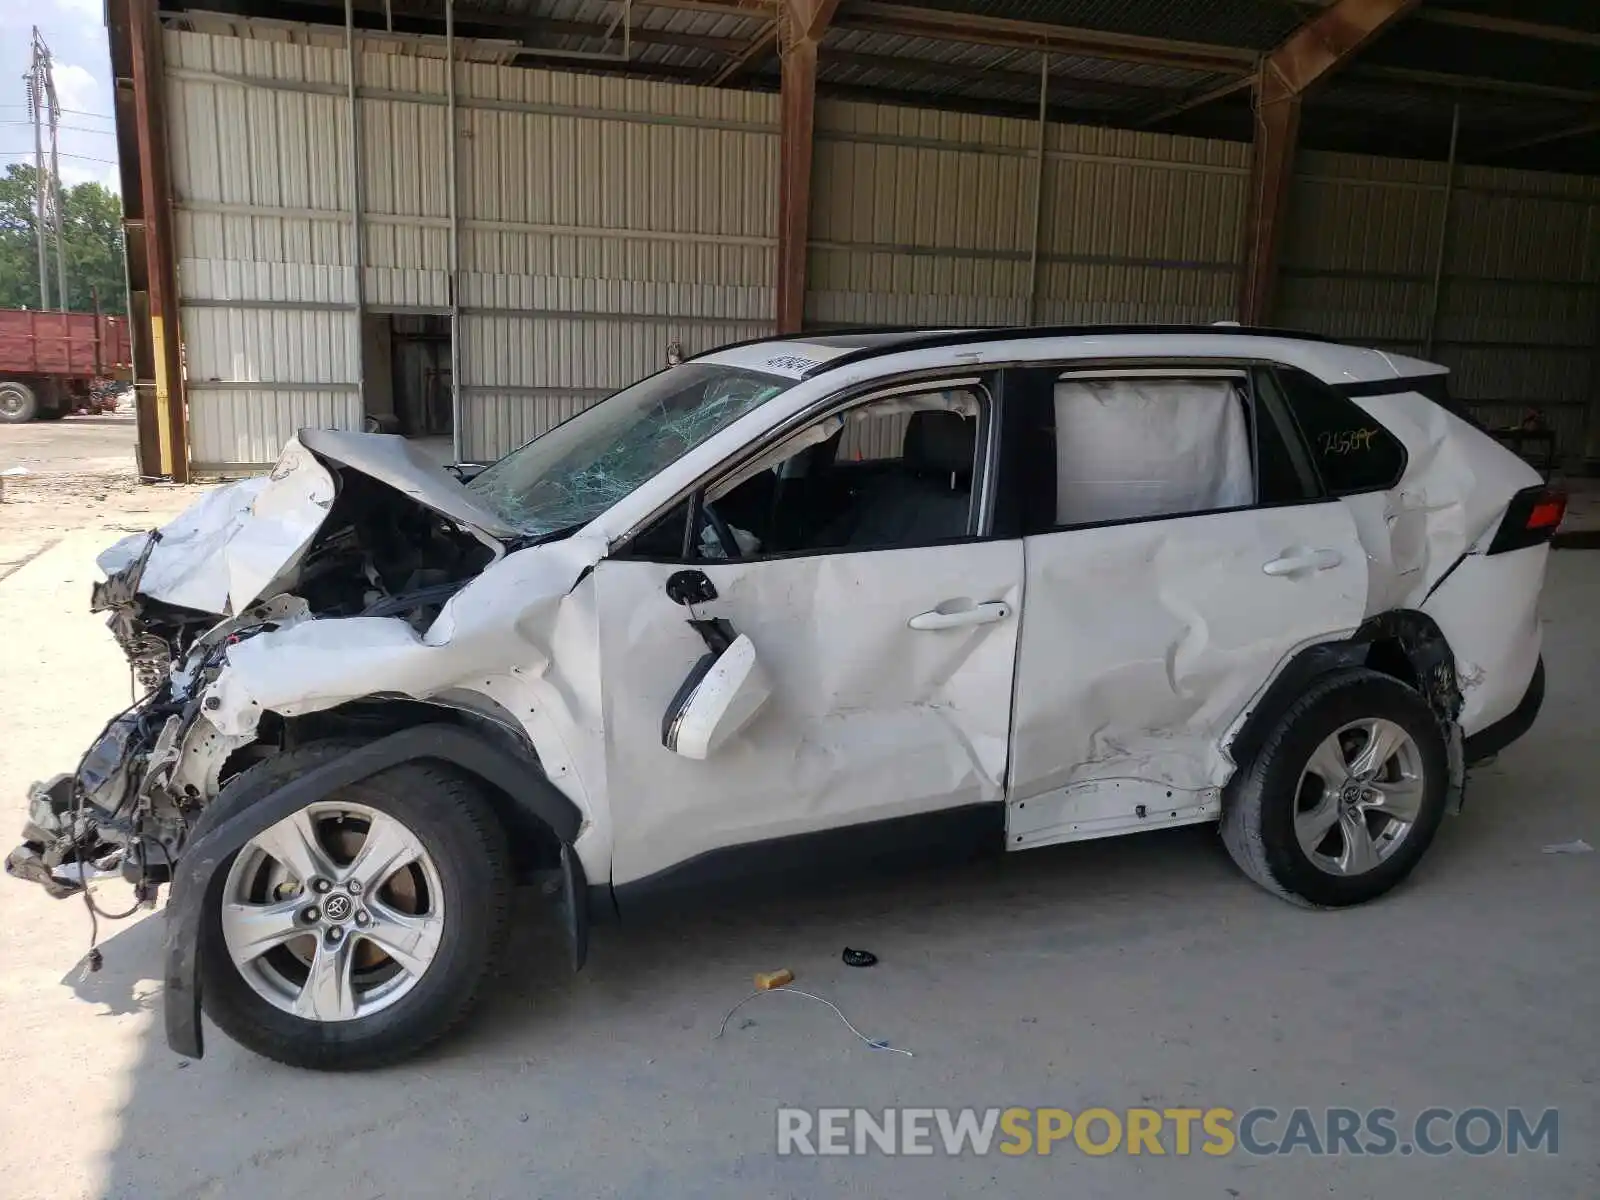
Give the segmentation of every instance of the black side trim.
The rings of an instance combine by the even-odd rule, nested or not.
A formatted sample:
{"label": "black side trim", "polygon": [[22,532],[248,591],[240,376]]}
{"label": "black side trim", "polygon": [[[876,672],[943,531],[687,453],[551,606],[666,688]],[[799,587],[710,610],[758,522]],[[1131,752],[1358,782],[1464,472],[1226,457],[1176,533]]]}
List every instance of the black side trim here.
{"label": "black side trim", "polygon": [[581,970],[587,959],[588,943],[590,890],[582,863],[571,846],[563,841],[560,852],[560,862],[563,875],[561,908],[568,935],[573,972]]}
{"label": "black side trim", "polygon": [[[222,885],[221,865],[251,838],[278,821],[334,791],[401,763],[425,759],[449,762],[495,786],[549,826],[564,846],[575,841],[582,819],[576,807],[544,778],[536,763],[496,747],[470,731],[451,725],[433,724],[405,729],[353,750],[282,785],[270,778],[259,781],[249,806],[221,824],[208,828],[203,817],[178,863],[166,911],[164,1021],[168,1045],[179,1054],[198,1059],[203,1053],[198,975],[200,925],[206,903]],[[238,786],[249,790],[252,782],[245,778]]]}
{"label": "black side trim", "polygon": [[1404,394],[1410,392],[1418,392],[1433,399],[1432,390],[1440,380],[1447,378],[1449,372],[1441,371],[1428,374],[1369,381],[1328,385],[1340,394],[1349,398]]}
{"label": "black side trim", "polygon": [[650,876],[613,887],[615,903],[624,917],[646,911],[663,901],[680,904],[696,894],[712,901],[724,899],[733,891],[775,891],[858,875],[961,860],[1004,849],[1006,806],[998,801],[754,842],[708,851]]}
{"label": "black side trim", "polygon": [[1541,657],[1537,663],[1525,695],[1514,710],[1502,719],[1466,738],[1464,744],[1465,762],[1470,766],[1497,754],[1524,735],[1531,727],[1539,714],[1545,694],[1545,668]]}

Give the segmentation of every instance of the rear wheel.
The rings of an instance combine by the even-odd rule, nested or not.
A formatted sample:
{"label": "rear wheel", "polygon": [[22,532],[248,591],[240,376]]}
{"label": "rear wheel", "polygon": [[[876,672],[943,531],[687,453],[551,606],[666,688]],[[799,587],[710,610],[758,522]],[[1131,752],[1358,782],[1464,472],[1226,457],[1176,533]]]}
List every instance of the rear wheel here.
{"label": "rear wheel", "polygon": [[1288,710],[1251,763],[1241,765],[1225,796],[1221,835],[1230,854],[1249,877],[1277,895],[1306,905],[1336,907],[1360,903],[1386,893],[1409,873],[1429,846],[1444,812],[1448,768],[1445,740],[1431,709],[1415,690],[1376,671],[1352,670],[1320,679]]}
{"label": "rear wheel", "polygon": [[288,1064],[319,1070],[375,1067],[413,1055],[453,1027],[473,1006],[498,954],[507,920],[511,884],[504,833],[484,798],[464,779],[442,768],[415,762],[395,767],[305,807],[252,839],[229,863],[202,925],[202,999],[208,1015],[231,1037],[260,1054]]}
{"label": "rear wheel", "polygon": [[12,381],[0,381],[0,423],[25,423],[35,418],[38,413],[37,399],[33,391],[23,383]]}

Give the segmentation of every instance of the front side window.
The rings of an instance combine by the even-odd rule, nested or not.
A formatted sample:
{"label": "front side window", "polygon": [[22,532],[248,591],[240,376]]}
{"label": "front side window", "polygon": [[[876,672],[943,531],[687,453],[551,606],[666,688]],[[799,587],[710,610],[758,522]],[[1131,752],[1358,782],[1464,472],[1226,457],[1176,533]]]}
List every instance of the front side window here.
{"label": "front side window", "polygon": [[497,461],[467,484],[480,500],[526,535],[538,538],[586,524],[677,460],[749,412],[795,384],[796,380],[728,366],[691,362],[662,371],[602,401]]}
{"label": "front side window", "polygon": [[[636,539],[629,553],[646,557],[721,559],[914,547],[965,538],[977,532],[988,394],[980,384],[969,381],[870,399],[809,423],[709,486],[697,504],[681,504]],[[685,521],[695,512],[696,527],[685,536]]]}

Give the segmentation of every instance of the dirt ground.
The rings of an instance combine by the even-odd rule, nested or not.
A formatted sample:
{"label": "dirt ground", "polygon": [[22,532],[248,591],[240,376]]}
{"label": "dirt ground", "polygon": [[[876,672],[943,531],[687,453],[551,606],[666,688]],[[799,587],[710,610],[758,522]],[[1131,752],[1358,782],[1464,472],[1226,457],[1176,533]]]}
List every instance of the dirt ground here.
{"label": "dirt ground", "polygon": [[[104,970],[82,969],[89,931],[83,904],[0,878],[0,1196],[15,1199],[318,1196],[349,1198],[820,1196],[1318,1197],[1593,1197],[1600,1194],[1600,937],[1600,854],[1544,854],[1542,847],[1581,838],[1600,848],[1594,679],[1600,678],[1600,553],[1564,550],[1554,557],[1545,613],[1551,699],[1533,733],[1471,779],[1467,812],[1449,820],[1414,880],[1381,903],[1338,913],[1301,912],[1246,884],[1205,829],[1031,852],[969,869],[596,931],[589,969],[574,978],[531,904],[506,976],[472,1026],[413,1064],[357,1076],[313,1076],[252,1057],[209,1028],[207,1057],[188,1064],[166,1050],[160,1029],[160,915],[102,927]],[[0,836],[16,828],[27,781],[66,769],[128,692],[127,669],[85,601],[100,546],[176,511],[195,493],[131,483],[131,427],[114,419],[0,430],[0,470],[27,453],[38,474],[10,484],[1,511]],[[1405,1121],[1428,1106],[1559,1109],[1558,1154],[1420,1156],[1090,1156],[1068,1143],[1048,1157],[812,1158],[776,1156],[775,1111],[780,1106],[1229,1106],[1395,1108]],[[864,1047],[821,1005],[781,995],[752,1002],[714,1036],[756,970],[792,967],[801,987],[834,1000],[864,1032],[915,1052],[910,1058]],[[882,957],[870,971],[841,965],[842,946],[867,946]],[[127,889],[108,884],[102,902],[122,907]]]}

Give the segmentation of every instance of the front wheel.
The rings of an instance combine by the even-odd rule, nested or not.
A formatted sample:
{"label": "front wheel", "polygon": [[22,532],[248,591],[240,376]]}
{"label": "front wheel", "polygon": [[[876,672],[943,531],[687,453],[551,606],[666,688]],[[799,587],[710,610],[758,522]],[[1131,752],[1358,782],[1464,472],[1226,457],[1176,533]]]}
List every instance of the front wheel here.
{"label": "front wheel", "polygon": [[[506,838],[487,802],[469,782],[447,770],[415,762],[398,766],[313,803],[254,837],[228,864],[203,921],[201,936],[202,999],[206,1012],[226,1034],[255,1052],[293,1066],[332,1070],[375,1067],[411,1056],[448,1031],[472,1008],[497,956],[508,916],[510,887]],[[293,752],[263,765],[276,771],[292,769]]]}
{"label": "front wheel", "polygon": [[1252,762],[1241,764],[1225,795],[1221,834],[1232,859],[1252,880],[1283,898],[1310,906],[1337,907],[1362,903],[1388,892],[1412,870],[1431,843],[1444,812],[1448,772],[1446,743],[1436,717],[1418,692],[1393,678],[1368,670],[1349,670],[1316,680],[1283,716]]}

